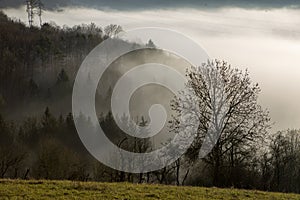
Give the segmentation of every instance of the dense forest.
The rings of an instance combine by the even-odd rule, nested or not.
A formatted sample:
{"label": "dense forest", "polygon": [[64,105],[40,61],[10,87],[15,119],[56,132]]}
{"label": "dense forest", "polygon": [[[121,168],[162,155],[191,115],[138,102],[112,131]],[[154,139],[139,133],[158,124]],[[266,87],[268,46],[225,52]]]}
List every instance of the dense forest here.
{"label": "dense forest", "polygon": [[[251,99],[236,112],[229,115],[259,122],[249,130],[244,127],[237,130],[227,128],[214,149],[208,156],[202,159],[195,158],[194,154],[199,151],[197,143],[181,158],[173,164],[158,171],[141,174],[134,174],[116,171],[105,166],[89,155],[78,137],[71,112],[71,100],[72,88],[77,71],[80,65],[89,52],[98,44],[122,30],[119,25],[112,25],[102,28],[93,24],[70,27],[60,27],[52,23],[44,23],[41,27],[27,26],[21,22],[10,19],[2,12],[0,14],[0,178],[39,179],[60,179],[90,181],[103,181],[108,182],[125,181],[137,183],[152,183],[184,185],[230,187],[300,193],[300,130],[287,130],[270,133],[267,125],[269,120],[267,114],[261,110],[255,103],[260,90],[256,85],[249,87],[250,83],[248,74],[232,69],[222,62],[215,62],[220,73],[232,80],[230,87],[234,89],[239,86],[245,90]],[[131,138],[127,140],[121,140],[117,137],[124,134],[117,126],[110,111],[106,110],[98,116],[101,126],[109,136],[119,147],[136,152],[146,152],[152,149],[151,140]],[[198,85],[204,86],[198,71],[188,71],[191,80],[190,87],[194,89]],[[144,117],[140,116],[134,121],[141,126],[146,126],[148,122]],[[106,96],[98,96],[98,106],[106,107]],[[243,114],[244,109],[251,107],[257,115]],[[178,131],[178,125],[175,120],[170,126],[174,132]],[[175,111],[182,111],[179,105],[173,102],[171,106]],[[207,122],[203,121],[201,128],[206,129]],[[199,97],[205,98],[205,94],[199,91]],[[248,130],[247,134],[240,133],[243,130]],[[107,88],[108,97],[111,91]],[[121,119],[126,122],[127,118]]]}

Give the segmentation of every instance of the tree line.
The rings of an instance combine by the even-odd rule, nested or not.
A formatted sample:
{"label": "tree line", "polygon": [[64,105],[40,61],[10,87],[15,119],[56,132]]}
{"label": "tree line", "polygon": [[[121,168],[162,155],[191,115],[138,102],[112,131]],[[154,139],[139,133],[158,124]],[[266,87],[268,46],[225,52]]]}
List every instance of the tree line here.
{"label": "tree line", "polygon": [[[268,141],[263,143],[264,146],[258,146],[243,150],[242,144],[234,149],[223,154],[216,165],[215,151],[220,147],[216,146],[210,154],[203,159],[191,158],[192,149],[173,164],[155,172],[143,174],[133,174],[121,172],[106,167],[90,156],[82,144],[77,134],[72,115],[55,117],[47,107],[41,117],[29,117],[19,125],[9,121],[0,116],[0,178],[39,179],[94,181],[101,181],[110,182],[125,181],[137,183],[153,183],[183,185],[228,187],[267,190],[265,191],[299,192],[300,184],[300,175],[299,171],[300,153],[299,141],[300,130],[290,130],[280,131],[269,136]],[[152,145],[148,139],[138,140],[134,138],[128,138],[117,126],[111,113],[99,117],[99,122],[104,131],[116,145],[127,150],[137,152],[144,152],[151,151]],[[145,127],[147,123],[142,116],[137,123]],[[215,172],[217,166],[218,172],[217,180]],[[128,119],[120,119],[127,123]]]}

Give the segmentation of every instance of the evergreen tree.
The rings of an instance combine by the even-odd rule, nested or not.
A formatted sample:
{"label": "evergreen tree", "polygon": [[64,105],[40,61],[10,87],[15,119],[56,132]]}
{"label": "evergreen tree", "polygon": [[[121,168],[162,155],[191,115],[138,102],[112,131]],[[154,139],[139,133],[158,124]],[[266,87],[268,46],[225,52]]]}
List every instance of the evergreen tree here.
{"label": "evergreen tree", "polygon": [[63,68],[58,75],[56,83],[58,84],[65,83],[69,81],[69,78],[65,70]]}

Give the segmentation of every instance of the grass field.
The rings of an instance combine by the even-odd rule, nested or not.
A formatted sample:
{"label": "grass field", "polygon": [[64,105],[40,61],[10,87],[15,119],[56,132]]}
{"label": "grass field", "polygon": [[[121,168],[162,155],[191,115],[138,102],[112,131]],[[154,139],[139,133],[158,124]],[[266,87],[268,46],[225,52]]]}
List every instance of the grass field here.
{"label": "grass field", "polygon": [[158,185],[135,184],[125,183],[106,183],[84,182],[58,181],[32,181],[10,180],[0,180],[0,199],[119,199],[125,200],[160,199],[181,199],[214,200],[212,199],[235,200],[241,199],[250,200],[300,200],[300,195],[293,194],[271,193],[258,191],[254,191],[231,189],[205,188],[201,187],[182,187]]}

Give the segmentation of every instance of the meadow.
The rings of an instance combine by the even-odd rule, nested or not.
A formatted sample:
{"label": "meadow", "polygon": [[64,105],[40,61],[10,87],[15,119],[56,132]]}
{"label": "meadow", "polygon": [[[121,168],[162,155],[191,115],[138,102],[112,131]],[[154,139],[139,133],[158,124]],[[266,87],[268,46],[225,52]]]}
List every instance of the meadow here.
{"label": "meadow", "polygon": [[152,199],[162,199],[171,200],[175,199],[210,200],[220,199],[227,200],[300,200],[300,195],[294,194],[277,193],[257,191],[253,190],[225,189],[215,188],[195,187],[181,186],[183,187],[173,186],[169,186],[152,184],[112,183],[83,182],[63,181],[27,180],[29,181],[4,179],[0,181],[0,199],[108,199],[129,200]]}

